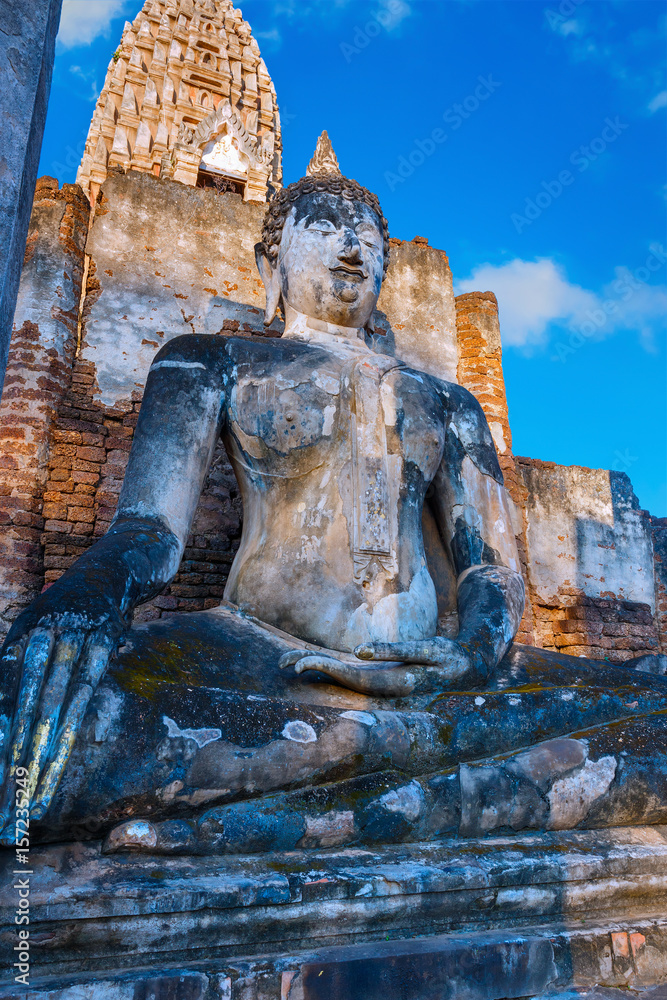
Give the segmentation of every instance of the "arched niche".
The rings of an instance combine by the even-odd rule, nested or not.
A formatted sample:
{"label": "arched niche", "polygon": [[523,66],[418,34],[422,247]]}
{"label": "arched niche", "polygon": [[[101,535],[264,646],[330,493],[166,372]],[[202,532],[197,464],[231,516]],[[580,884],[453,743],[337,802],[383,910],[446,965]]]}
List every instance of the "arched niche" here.
{"label": "arched niche", "polygon": [[197,187],[213,187],[219,190],[231,190],[243,195],[248,178],[249,158],[239,147],[238,141],[226,127],[221,133],[211,139],[202,150],[197,180]]}

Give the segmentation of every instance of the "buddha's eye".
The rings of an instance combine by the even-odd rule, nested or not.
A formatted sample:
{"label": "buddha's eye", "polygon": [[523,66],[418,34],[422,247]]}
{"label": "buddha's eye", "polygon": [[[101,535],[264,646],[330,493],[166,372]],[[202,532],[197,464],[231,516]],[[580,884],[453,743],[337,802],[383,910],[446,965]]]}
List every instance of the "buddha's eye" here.
{"label": "buddha's eye", "polygon": [[355,232],[359,240],[365,245],[378,251],[380,247],[380,243],[378,235],[375,230],[369,227],[362,227]]}
{"label": "buddha's eye", "polygon": [[312,231],[317,232],[323,235],[333,235],[336,231],[335,227],[329,220],[317,220],[307,227],[308,231]]}

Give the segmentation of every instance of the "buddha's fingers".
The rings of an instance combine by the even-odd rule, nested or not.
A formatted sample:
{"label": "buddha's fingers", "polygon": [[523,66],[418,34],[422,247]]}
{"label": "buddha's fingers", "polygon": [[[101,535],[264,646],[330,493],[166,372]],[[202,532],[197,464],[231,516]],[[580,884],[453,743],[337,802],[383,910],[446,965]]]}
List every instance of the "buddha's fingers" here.
{"label": "buddha's fingers", "polygon": [[66,713],[58,733],[51,761],[42,778],[31,806],[31,820],[40,821],[47,811],[56,792],[77,737],[91,698],[107,667],[111,655],[117,644],[117,640],[109,635],[99,632],[89,638],[79,666],[79,675],[72,691]]}
{"label": "buddha's fingers", "polygon": [[300,673],[310,670],[321,672],[345,687],[360,693],[389,697],[404,696],[412,694],[418,682],[417,671],[399,665],[388,669],[358,666],[325,656],[312,655],[303,657],[295,667],[295,673]]}
{"label": "buddha's fingers", "polygon": [[454,644],[449,640],[435,637],[427,640],[387,643],[376,642],[363,644],[356,647],[354,651],[356,656],[363,660],[386,661],[399,661],[427,665],[439,665],[451,654],[451,648]]}
{"label": "buddha's fingers", "polygon": [[0,670],[2,674],[2,689],[0,707],[0,718],[2,726],[0,750],[0,786],[4,779],[5,769],[9,767],[10,757],[12,721],[15,712],[16,694],[18,687],[27,639],[23,638],[12,642],[7,643],[3,649],[0,659]]}
{"label": "buddha's fingers", "polygon": [[36,629],[31,634],[25,649],[16,703],[17,709],[9,740],[10,747],[0,805],[0,832],[4,829],[11,811],[15,793],[12,780],[16,767],[21,764],[28,746],[33,723],[38,707],[40,693],[48,666],[54,641],[53,631],[49,629]]}
{"label": "buddha's fingers", "polygon": [[123,852],[176,855],[202,853],[197,847],[197,824],[192,820],[176,819],[154,822],[142,819],[133,819],[121,823],[112,829],[102,845],[102,854],[109,854]]}
{"label": "buddha's fingers", "polygon": [[17,699],[17,710],[11,739],[11,764],[18,767],[23,757],[29,739],[33,721],[38,709],[40,694],[48,666],[55,638],[53,629],[39,629],[32,633],[25,650],[22,673]]}
{"label": "buddha's fingers", "polygon": [[74,668],[78,662],[85,637],[80,633],[71,632],[64,635],[56,642],[51,661],[51,669],[43,690],[38,720],[34,728],[29,760],[30,766],[30,777],[27,789],[28,798],[31,799],[37,787],[40,775],[53,745],[61,711]]}
{"label": "buddha's fingers", "polygon": [[282,655],[278,662],[278,667],[282,670],[295,665],[305,656],[308,655],[303,649],[292,649]]}

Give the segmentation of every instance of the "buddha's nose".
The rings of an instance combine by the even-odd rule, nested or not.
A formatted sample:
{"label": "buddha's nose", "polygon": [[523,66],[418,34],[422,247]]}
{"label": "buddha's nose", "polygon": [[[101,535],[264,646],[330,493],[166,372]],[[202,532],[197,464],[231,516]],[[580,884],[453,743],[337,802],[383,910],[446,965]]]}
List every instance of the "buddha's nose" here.
{"label": "buddha's nose", "polygon": [[344,237],[342,246],[339,251],[337,256],[341,260],[352,263],[359,263],[362,259],[360,242],[356,234],[353,230],[346,230]]}

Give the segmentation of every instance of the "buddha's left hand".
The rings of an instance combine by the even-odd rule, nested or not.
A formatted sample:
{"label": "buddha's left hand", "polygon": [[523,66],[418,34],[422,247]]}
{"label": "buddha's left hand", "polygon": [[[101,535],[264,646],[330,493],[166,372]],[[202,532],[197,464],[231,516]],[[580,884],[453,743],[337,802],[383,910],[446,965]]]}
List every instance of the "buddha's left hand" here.
{"label": "buddha's left hand", "polygon": [[477,684],[483,684],[487,673],[487,666],[481,656],[462,643],[443,637],[435,637],[430,639],[397,643],[366,643],[355,648],[355,655],[359,660],[381,662],[383,666],[342,661],[334,657],[302,650],[291,650],[280,659],[280,668],[294,666],[295,673],[314,671],[324,674],[343,686],[364,694],[392,697],[434,692],[455,688],[469,688]]}

